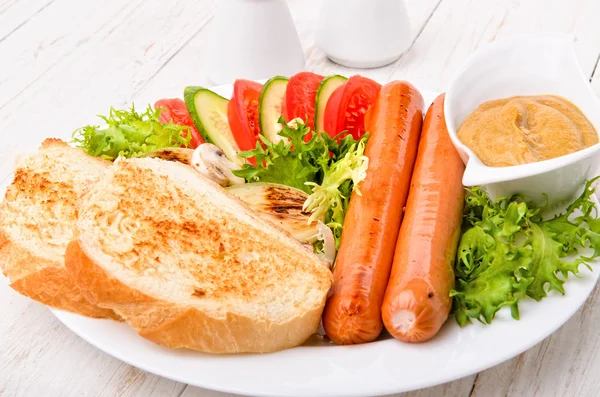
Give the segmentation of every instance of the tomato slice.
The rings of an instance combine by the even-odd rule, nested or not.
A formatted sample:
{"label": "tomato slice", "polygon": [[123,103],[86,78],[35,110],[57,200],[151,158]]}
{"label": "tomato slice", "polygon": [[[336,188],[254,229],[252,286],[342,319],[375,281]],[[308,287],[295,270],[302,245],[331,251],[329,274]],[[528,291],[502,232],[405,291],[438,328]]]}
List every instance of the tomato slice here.
{"label": "tomato slice", "polygon": [[[288,122],[293,119],[298,117],[302,119],[311,130],[314,130],[314,121],[316,101],[316,93],[320,83],[325,77],[311,72],[300,72],[289,79],[284,99],[285,106],[282,106],[282,112],[286,121]],[[306,139],[310,139],[309,135]]]}
{"label": "tomato slice", "polygon": [[[184,101],[178,98],[174,98],[170,99],[163,99],[159,100],[154,104],[154,108],[157,109],[162,108],[159,118],[160,123],[167,123],[172,122],[175,124],[188,126],[191,133],[189,148],[195,149],[204,142],[200,134],[194,124]],[[185,131],[182,135],[186,136]]]}
{"label": "tomato slice", "polygon": [[[346,82],[334,90],[327,102],[325,111],[324,122],[324,128],[328,135],[333,138],[338,132],[337,120],[338,110],[340,107],[341,100],[344,93],[347,82]],[[341,132],[342,130],[338,131]]]}
{"label": "tomato slice", "polygon": [[367,111],[375,102],[379,94],[381,88],[380,84],[372,80],[359,75],[355,75],[333,92],[326,105],[325,116],[325,131],[332,137],[344,131],[348,132],[343,135],[351,134],[355,139],[359,139],[366,131],[364,118]]}
{"label": "tomato slice", "polygon": [[[237,79],[234,84],[232,98],[228,104],[228,119],[235,140],[241,150],[251,150],[255,148],[260,133],[259,116],[258,110],[259,106],[259,101],[262,85],[256,82],[242,79]],[[255,164],[254,158],[248,160],[253,164]]]}

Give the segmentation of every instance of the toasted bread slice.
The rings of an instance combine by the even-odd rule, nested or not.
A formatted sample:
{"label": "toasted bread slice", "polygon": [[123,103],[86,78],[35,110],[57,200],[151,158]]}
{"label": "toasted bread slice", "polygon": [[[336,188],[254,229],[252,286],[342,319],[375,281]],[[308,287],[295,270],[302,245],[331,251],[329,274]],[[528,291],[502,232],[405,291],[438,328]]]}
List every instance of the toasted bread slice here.
{"label": "toasted bread slice", "polygon": [[144,337],[157,343],[172,348],[184,347],[214,353],[269,352],[297,346],[311,336],[317,329],[331,282],[331,273],[327,266],[288,234],[274,225],[263,220],[243,203],[186,165],[157,159],[120,159],[85,195],[79,208],[76,237],[67,250],[66,261],[67,267],[88,299],[102,307],[111,308]]}
{"label": "toasted bread slice", "polygon": [[11,281],[11,287],[20,293],[45,304],[92,317],[116,317],[111,310],[100,308],[88,302],[83,296],[67,272],[64,263],[64,257],[67,244],[73,239],[73,230],[76,219],[76,201],[90,183],[102,174],[108,167],[108,163],[103,160],[89,156],[79,149],[70,147],[63,141],[56,139],[47,139],[42,144],[39,152],[21,158],[17,166],[12,184],[7,188],[5,199],[0,205],[0,266],[3,272]]}

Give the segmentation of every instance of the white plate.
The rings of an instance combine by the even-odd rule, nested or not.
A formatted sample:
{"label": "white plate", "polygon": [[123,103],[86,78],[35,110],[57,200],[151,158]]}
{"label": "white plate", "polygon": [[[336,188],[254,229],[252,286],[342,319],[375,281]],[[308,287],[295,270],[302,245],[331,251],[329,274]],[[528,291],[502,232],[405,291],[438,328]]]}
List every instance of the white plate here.
{"label": "white plate", "polygon": [[[104,320],[95,320],[58,310],[52,310],[58,319],[79,336],[101,350],[127,363],[152,373],[195,386],[238,394],[262,396],[371,396],[402,392],[431,386],[461,378],[498,364],[523,352],[550,335],[569,319],[585,301],[595,285],[600,271],[592,273],[582,268],[582,278],[573,277],[565,284],[566,296],[553,294],[539,303],[526,299],[520,305],[521,321],[512,320],[507,310],[500,311],[492,326],[473,324],[460,330],[453,318],[449,320],[438,336],[425,344],[407,344],[391,339],[384,339],[368,344],[353,346],[336,346],[320,343],[265,355],[209,355],[182,349],[172,350],[156,345],[140,337],[125,324]],[[230,97],[231,85],[217,88],[220,94]],[[435,96],[433,92],[422,91],[428,105]]]}

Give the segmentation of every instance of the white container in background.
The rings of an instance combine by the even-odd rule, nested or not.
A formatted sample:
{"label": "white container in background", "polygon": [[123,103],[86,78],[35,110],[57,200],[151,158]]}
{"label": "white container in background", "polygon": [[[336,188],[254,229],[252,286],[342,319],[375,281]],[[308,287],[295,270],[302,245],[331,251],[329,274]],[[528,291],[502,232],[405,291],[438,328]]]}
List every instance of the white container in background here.
{"label": "white container in background", "polygon": [[379,67],[395,61],[410,47],[412,37],[409,18],[404,0],[323,0],[317,24],[315,41],[317,46],[323,50],[331,60],[344,66],[356,68],[368,68]]}
{"label": "white container in background", "polygon": [[218,0],[207,52],[207,75],[213,84],[229,84],[239,77],[255,80],[269,78],[275,75],[292,75],[304,68],[305,62],[304,53],[289,9],[285,0]]}
{"label": "white container in background", "polygon": [[451,139],[466,166],[463,182],[465,186],[481,185],[493,197],[507,197],[514,193],[521,193],[540,204],[546,203],[546,193],[552,205],[571,199],[578,193],[585,182],[598,174],[600,165],[600,144],[560,157],[528,164],[504,167],[492,167],[484,165],[473,151],[460,141],[456,134],[465,120],[482,102],[519,95],[540,95],[549,94],[562,96],[578,106],[600,133],[600,101],[593,92],[587,76],[583,73],[575,53],[573,37],[561,34],[530,34],[501,40],[485,46],[474,53],[454,78],[449,87],[445,99],[445,119]]}

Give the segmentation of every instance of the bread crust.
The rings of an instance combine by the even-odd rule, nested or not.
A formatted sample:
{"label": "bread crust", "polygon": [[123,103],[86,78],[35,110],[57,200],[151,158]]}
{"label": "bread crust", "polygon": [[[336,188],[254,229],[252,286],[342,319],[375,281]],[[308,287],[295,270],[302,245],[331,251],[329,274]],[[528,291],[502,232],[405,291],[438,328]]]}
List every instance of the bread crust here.
{"label": "bread crust", "polygon": [[[38,271],[17,279],[9,285],[21,294],[31,298],[46,305],[95,318],[108,318],[116,320],[120,318],[111,310],[98,307],[84,298],[79,289],[62,264],[52,262],[34,255],[29,251],[10,241],[4,234],[0,232],[0,257],[11,256],[16,263],[44,263],[43,267]],[[9,278],[11,272],[3,267],[3,274]]]}
{"label": "bread crust", "polygon": [[68,245],[65,260],[67,268],[90,301],[101,307],[110,307],[145,338],[169,348],[188,348],[210,353],[241,353],[245,352],[262,353],[272,352],[301,345],[318,329],[325,300],[324,295],[320,306],[294,317],[283,323],[261,321],[238,314],[229,312],[218,318],[207,314],[191,306],[181,305],[153,298],[107,275],[103,268],[85,253],[79,241],[75,239]]}

